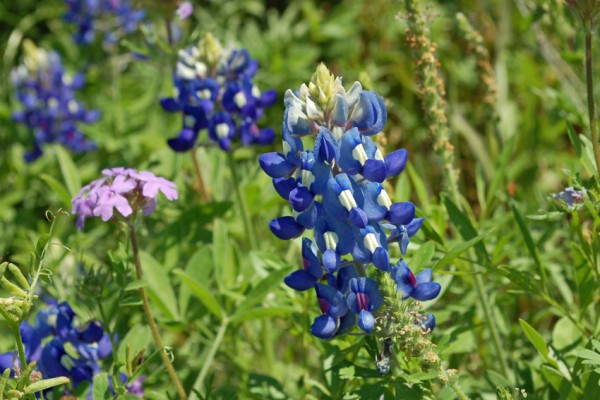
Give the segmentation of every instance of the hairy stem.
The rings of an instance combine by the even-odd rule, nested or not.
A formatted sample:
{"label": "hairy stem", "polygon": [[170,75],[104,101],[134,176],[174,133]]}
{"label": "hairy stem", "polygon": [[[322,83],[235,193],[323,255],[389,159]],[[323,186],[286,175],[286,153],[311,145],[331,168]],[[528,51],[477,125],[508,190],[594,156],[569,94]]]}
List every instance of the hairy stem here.
{"label": "hairy stem", "polygon": [[[145,287],[143,285],[139,290],[142,299],[144,312],[155,342],[159,349],[159,353],[171,380],[175,387],[181,400],[187,400],[187,395],[181,383],[178,378],[174,368],[172,364],[164,350],[164,346],[159,332],[151,311],[149,302]],[[139,248],[134,227],[130,225],[130,235],[134,257],[137,277],[140,282],[143,278],[142,266],[139,255]]]}
{"label": "hairy stem", "polygon": [[586,77],[587,99],[589,122],[592,139],[594,155],[596,163],[598,177],[600,180],[600,142],[599,142],[595,108],[592,63],[592,38],[591,23],[585,23],[585,61]]}

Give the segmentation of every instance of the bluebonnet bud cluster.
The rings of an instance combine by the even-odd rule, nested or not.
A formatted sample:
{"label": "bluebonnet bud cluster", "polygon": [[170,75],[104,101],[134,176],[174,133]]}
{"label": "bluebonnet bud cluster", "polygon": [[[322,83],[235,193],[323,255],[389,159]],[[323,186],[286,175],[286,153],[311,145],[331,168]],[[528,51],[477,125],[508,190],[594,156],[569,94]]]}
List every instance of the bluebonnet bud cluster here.
{"label": "bluebonnet bud cluster", "polygon": [[209,34],[198,45],[179,51],[176,69],[174,75],[175,96],[161,99],[160,103],[167,112],[178,112],[182,114],[182,128],[177,136],[168,140],[168,144],[174,151],[185,152],[195,147],[200,130],[207,130],[209,138],[225,151],[229,150],[234,140],[239,138],[244,146],[255,144],[264,145],[271,144],[275,136],[272,128],[260,129],[257,124],[263,113],[264,108],[272,105],[276,99],[276,93],[273,89],[261,93],[252,80],[258,69],[258,64],[256,60],[251,59],[247,50],[227,50],[222,48],[218,41]]}
{"label": "bluebonnet bud cluster", "polygon": [[116,43],[118,39],[127,34],[135,32],[140,24],[145,19],[145,11],[141,9],[137,9],[133,6],[132,1],[126,0],[65,0],[68,9],[63,18],[68,22],[76,25],[77,29],[74,37],[75,42],[81,44],[89,44],[94,41],[97,29],[104,33],[104,44],[111,45]]}
{"label": "bluebonnet bud cluster", "polygon": [[[297,92],[287,91],[284,100],[286,107],[283,124],[283,153],[264,153],[258,158],[262,168],[272,179],[276,191],[292,205],[293,215],[274,219],[270,224],[270,229],[278,238],[286,240],[298,237],[307,229],[314,229],[314,242],[306,237],[302,239],[303,268],[288,275],[284,282],[290,287],[299,291],[315,289],[322,314],[315,319],[311,329],[312,334],[320,338],[331,338],[350,330],[357,324],[366,333],[370,333],[376,325],[375,314],[385,300],[380,293],[377,281],[366,276],[365,268],[372,264],[381,272],[389,274],[404,299],[431,300],[439,294],[441,286],[432,280],[431,269],[426,269],[415,276],[402,259],[395,265],[391,264],[388,249],[389,243],[398,241],[401,251],[405,254],[409,240],[421,227],[424,219],[415,217],[415,206],[410,202],[392,202],[383,185],[384,180],[401,174],[407,162],[407,150],[401,149],[384,156],[370,137],[384,129],[387,118],[386,108],[381,97],[373,92],[364,90],[358,81],[346,92],[340,78],[336,78],[321,63],[308,86],[303,84]],[[420,322],[425,330],[432,330],[436,323],[432,315],[428,315]],[[303,137],[313,137],[314,146],[308,150],[304,148]],[[352,256],[351,260],[341,259],[345,256]]]}
{"label": "bluebonnet bud cluster", "polygon": [[[44,379],[64,376],[69,378],[74,388],[85,382],[91,385],[94,375],[100,372],[99,361],[111,355],[112,349],[109,336],[104,331],[101,324],[96,321],[80,321],[68,303],[64,302],[58,304],[54,303],[49,308],[40,310],[36,316],[34,326],[25,321],[20,328],[25,350],[25,357],[28,362],[36,361],[36,369]],[[16,353],[5,353],[0,355],[0,370],[4,371],[7,367],[14,370],[18,360]],[[132,385],[132,393],[137,394],[142,393],[138,385]],[[91,398],[91,389],[87,398]]]}
{"label": "bluebonnet bud cluster", "polygon": [[26,42],[25,47],[27,54],[24,64],[17,67],[11,72],[11,79],[16,88],[18,98],[22,104],[23,109],[12,114],[13,120],[27,126],[34,134],[34,140],[33,149],[25,154],[25,160],[30,163],[42,155],[42,146],[47,143],[59,143],[78,153],[86,152],[95,149],[95,144],[87,139],[77,125],[81,123],[89,124],[96,121],[100,115],[97,110],[87,110],[81,102],[76,99],[75,93],[84,86],[85,80],[81,73],[71,76],[65,73],[60,57],[57,53],[35,48],[30,42]]}

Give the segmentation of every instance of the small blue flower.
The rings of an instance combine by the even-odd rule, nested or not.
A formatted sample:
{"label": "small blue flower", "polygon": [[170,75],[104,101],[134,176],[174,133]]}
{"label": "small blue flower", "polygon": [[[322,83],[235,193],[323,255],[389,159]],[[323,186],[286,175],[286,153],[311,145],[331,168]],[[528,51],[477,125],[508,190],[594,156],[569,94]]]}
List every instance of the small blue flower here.
{"label": "small blue flower", "polygon": [[321,264],[318,257],[317,248],[311,240],[307,238],[303,238],[302,243],[302,251],[303,269],[295,271],[285,277],[284,282],[293,289],[300,291],[308,290],[314,286],[323,276],[323,272]]}
{"label": "small blue flower", "polygon": [[343,294],[334,288],[329,286],[317,283],[315,287],[320,308],[323,314],[315,319],[311,327],[311,333],[315,336],[324,339],[329,339],[340,333],[340,329],[343,331],[348,329],[348,325],[352,326],[354,322],[349,318],[342,318],[348,314],[348,307]]}
{"label": "small blue flower", "polygon": [[569,209],[571,209],[576,205],[574,204],[582,203],[586,193],[585,189],[580,190],[576,190],[572,187],[567,187],[565,190],[557,194],[554,194],[554,197],[560,199],[566,204]]}
{"label": "small blue flower", "polygon": [[372,312],[376,311],[383,303],[383,299],[378,290],[378,286],[376,282],[369,278],[362,277],[360,278],[352,278],[349,282],[349,292],[346,299],[349,309],[354,313],[358,315],[358,324],[361,329],[367,333],[371,332],[374,326],[375,322]]}
{"label": "small blue flower", "polygon": [[432,300],[438,296],[441,290],[441,285],[436,282],[432,282],[432,273],[431,269],[426,269],[422,271],[415,277],[414,275],[406,263],[401,259],[396,266],[392,268],[390,274],[392,278],[396,283],[399,292],[406,298],[411,297],[417,300],[422,301]]}

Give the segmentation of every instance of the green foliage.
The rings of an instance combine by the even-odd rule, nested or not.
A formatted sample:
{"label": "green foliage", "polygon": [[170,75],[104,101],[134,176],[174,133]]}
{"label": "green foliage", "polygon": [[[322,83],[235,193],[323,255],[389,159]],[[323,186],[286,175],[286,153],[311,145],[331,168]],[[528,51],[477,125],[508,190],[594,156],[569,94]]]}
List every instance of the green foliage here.
{"label": "green foliage", "polygon": [[[155,22],[108,50],[99,43],[79,47],[70,39],[74,29],[62,19],[63,1],[24,1],[0,3],[1,76],[6,85],[0,85],[0,252],[2,256],[2,313],[0,351],[14,351],[14,328],[23,321],[32,321],[37,296],[68,300],[79,315],[102,321],[115,350],[93,382],[93,399],[111,398],[107,380],[123,371],[128,377],[125,386],[144,374],[147,398],[163,399],[174,391],[143,317],[139,290],[144,287],[177,371],[191,398],[422,399],[452,399],[462,390],[469,398],[552,399],[600,398],[599,289],[600,222],[598,177],[586,119],[583,31],[576,17],[559,1],[433,1],[420,22],[429,40],[424,53],[437,57],[426,77],[414,61],[414,45],[406,31],[411,21],[404,2],[382,1],[195,2],[194,16],[182,25],[181,41],[168,45],[164,20],[173,16],[172,6],[140,1]],[[389,111],[383,146],[388,152],[400,147],[410,150],[409,166],[387,191],[398,201],[412,200],[427,222],[412,240],[406,261],[416,272],[430,267],[443,287],[441,298],[422,306],[435,312],[438,327],[428,338],[446,371],[457,370],[449,379],[400,345],[417,337],[416,330],[398,340],[389,358],[384,357],[384,339],[351,335],[325,342],[310,336],[309,327],[319,312],[312,292],[298,293],[281,284],[284,276],[301,267],[300,241],[281,242],[271,235],[267,223],[288,210],[256,163],[258,152],[280,150],[279,139],[271,149],[238,149],[230,159],[214,147],[203,147],[195,153],[210,199],[199,200],[196,170],[189,154],[174,154],[164,143],[180,129],[180,115],[163,112],[157,99],[172,95],[171,76],[176,50],[210,33],[224,42],[246,47],[260,65],[256,80],[261,89],[276,88],[280,101],[266,112],[260,123],[281,133],[284,91],[308,80],[321,60],[348,83],[360,78],[364,86],[383,95]],[[21,108],[9,78],[10,70],[20,62],[25,37],[44,48],[59,51],[69,72],[84,70],[87,82],[80,99],[103,113],[100,122],[82,129],[99,144],[97,152],[77,155],[57,145],[48,147],[43,157],[29,165],[22,160],[33,134],[11,120],[11,112]],[[55,222],[50,236],[44,218],[46,210],[71,209],[71,198],[103,169],[116,165],[146,169],[177,182],[180,201],[159,203],[157,213],[138,223],[144,279],[137,281],[127,229],[88,219],[83,233],[75,231],[73,219]],[[18,390],[30,394],[64,382],[4,376],[0,380],[0,394],[9,399]],[[552,195],[569,186],[588,189],[583,202],[570,207]],[[437,92],[422,109],[421,94],[433,84],[421,85],[423,79],[443,79],[445,93]],[[453,148],[452,161],[439,155],[440,129]],[[116,395],[126,398],[124,384],[112,378]],[[456,172],[456,197],[444,178]],[[391,365],[388,375],[378,373],[377,360]],[[148,56],[142,61],[131,55],[131,49]],[[433,119],[442,108],[448,121]],[[393,261],[401,257],[399,249],[391,247]],[[599,55],[595,36],[594,61]]]}

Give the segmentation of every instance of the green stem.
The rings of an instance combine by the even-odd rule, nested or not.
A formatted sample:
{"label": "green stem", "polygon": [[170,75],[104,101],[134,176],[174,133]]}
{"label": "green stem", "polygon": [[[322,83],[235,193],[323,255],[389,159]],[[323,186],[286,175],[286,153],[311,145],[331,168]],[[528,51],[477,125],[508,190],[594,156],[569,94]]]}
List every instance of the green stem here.
{"label": "green stem", "polygon": [[593,146],[594,155],[599,179],[600,179],[600,145],[596,120],[593,82],[592,59],[592,41],[591,22],[584,22],[585,28],[585,59],[587,96],[588,114]]}
{"label": "green stem", "polygon": [[197,159],[196,153],[197,153],[198,146],[196,146],[190,154],[192,158],[193,164],[197,179],[196,184],[196,188],[198,192],[199,196],[203,202],[208,203],[209,199],[202,175],[201,169]]}
{"label": "green stem", "polygon": [[227,155],[229,165],[232,177],[234,190],[236,195],[236,199],[241,213],[245,232],[252,250],[257,250],[258,248],[256,236],[250,217],[246,202],[241,187],[241,183],[237,173],[236,164],[232,152],[228,152]]}
{"label": "green stem", "polygon": [[206,358],[204,361],[203,366],[193,386],[194,391],[190,395],[190,400],[195,400],[196,396],[195,392],[202,393],[204,380],[214,360],[216,353],[220,346],[222,342],[228,326],[229,321],[225,316],[222,321],[219,329],[213,341]]}
{"label": "green stem", "polygon": [[[187,400],[187,396],[180,381],[179,380],[172,364],[164,350],[165,346],[164,346],[159,332],[151,311],[147,294],[144,285],[139,290],[142,299],[144,312],[155,342],[159,349],[159,353],[170,377],[178,393],[181,400]],[[134,256],[134,260],[136,269],[137,279],[141,281],[143,277],[142,267],[139,255],[139,248],[134,227],[130,224],[130,235]]]}
{"label": "green stem", "polygon": [[507,360],[503,345],[502,345],[499,333],[494,322],[494,318],[493,311],[490,304],[489,299],[484,289],[484,284],[479,271],[475,264],[471,264],[471,269],[474,276],[474,284],[479,300],[482,306],[486,323],[490,332],[495,350],[500,363],[500,365],[503,375],[510,380],[509,369],[506,359]]}
{"label": "green stem", "polygon": [[454,392],[459,399],[463,400],[467,400],[469,399],[468,397],[463,391],[454,379],[451,379],[448,384]]}
{"label": "green stem", "polygon": [[18,353],[21,366],[21,370],[22,369],[26,368],[27,364],[27,361],[25,356],[24,347],[22,340],[22,338],[20,332],[20,325],[16,324],[15,324],[13,328],[13,332],[17,346]]}

